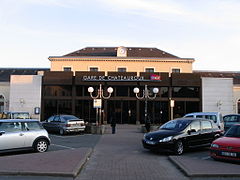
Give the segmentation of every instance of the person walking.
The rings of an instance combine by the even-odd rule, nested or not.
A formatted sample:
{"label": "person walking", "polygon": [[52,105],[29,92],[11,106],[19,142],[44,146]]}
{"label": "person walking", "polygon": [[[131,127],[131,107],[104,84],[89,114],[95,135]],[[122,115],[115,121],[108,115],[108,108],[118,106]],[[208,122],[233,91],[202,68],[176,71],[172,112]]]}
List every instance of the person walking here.
{"label": "person walking", "polygon": [[149,116],[147,116],[145,123],[145,127],[147,132],[151,132],[150,131],[151,122]]}
{"label": "person walking", "polygon": [[110,121],[112,129],[112,134],[115,134],[116,132],[116,118],[115,113],[113,113],[110,118]]}

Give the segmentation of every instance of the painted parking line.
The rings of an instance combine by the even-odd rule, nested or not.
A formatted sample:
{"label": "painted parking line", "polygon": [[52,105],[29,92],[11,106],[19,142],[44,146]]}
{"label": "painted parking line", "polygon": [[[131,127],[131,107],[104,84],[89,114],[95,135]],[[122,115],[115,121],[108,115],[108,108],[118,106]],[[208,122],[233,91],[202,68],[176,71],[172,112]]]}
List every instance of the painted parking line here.
{"label": "painted parking line", "polygon": [[55,146],[64,148],[69,149],[75,149],[75,148],[62,145],[55,144],[51,144],[51,146]]}
{"label": "painted parking line", "polygon": [[205,160],[211,159],[211,157],[209,156],[205,156],[207,157],[203,157],[200,159]]}
{"label": "painted parking line", "polygon": [[75,135],[70,135],[64,136],[51,134],[48,136],[52,137],[63,138],[74,137],[85,136],[89,136],[93,134],[89,134]]}

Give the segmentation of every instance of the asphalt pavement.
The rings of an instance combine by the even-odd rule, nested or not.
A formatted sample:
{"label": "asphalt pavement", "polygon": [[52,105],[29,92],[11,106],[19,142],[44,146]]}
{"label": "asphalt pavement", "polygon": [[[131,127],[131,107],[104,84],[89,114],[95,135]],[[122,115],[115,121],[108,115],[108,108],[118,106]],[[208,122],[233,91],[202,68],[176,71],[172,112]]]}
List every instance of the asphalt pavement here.
{"label": "asphalt pavement", "polygon": [[[52,135],[52,146],[48,152],[42,153],[30,153],[3,155],[0,158],[0,180],[8,179],[13,180],[17,179],[32,180],[44,179],[51,180],[110,180],[140,180],[179,179],[240,179],[240,165],[226,162],[214,161],[207,157],[207,150],[197,152],[197,151],[185,153],[183,156],[176,156],[166,153],[153,153],[143,148],[141,143],[141,139],[143,135],[140,131],[140,126],[132,125],[117,125],[116,134],[111,134],[109,126],[105,135],[88,135],[64,136]],[[203,157],[194,156],[196,153],[205,155]]]}

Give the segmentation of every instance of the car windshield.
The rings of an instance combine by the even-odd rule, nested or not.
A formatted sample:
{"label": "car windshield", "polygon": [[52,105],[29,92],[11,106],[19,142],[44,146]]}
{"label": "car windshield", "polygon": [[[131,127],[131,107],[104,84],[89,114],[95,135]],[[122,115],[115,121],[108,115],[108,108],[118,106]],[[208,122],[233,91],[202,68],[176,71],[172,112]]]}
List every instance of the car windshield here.
{"label": "car windshield", "polygon": [[173,120],[171,121],[170,121],[161,126],[160,129],[165,129],[170,130],[181,131],[185,129],[191,122],[192,121],[186,120]]}
{"label": "car windshield", "polygon": [[64,118],[62,119],[67,120],[78,119],[80,119],[75,116],[71,115],[66,115],[62,117]]}
{"label": "car windshield", "polygon": [[225,137],[240,137],[240,126],[238,125],[234,126],[233,126],[225,133]]}

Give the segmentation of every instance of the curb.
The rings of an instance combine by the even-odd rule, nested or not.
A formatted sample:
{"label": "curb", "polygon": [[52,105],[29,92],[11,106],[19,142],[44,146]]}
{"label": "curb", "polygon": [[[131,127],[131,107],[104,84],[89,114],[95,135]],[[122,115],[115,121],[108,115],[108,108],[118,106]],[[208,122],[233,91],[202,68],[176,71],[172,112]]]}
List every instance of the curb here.
{"label": "curb", "polygon": [[[44,153],[40,154],[37,153],[17,156],[17,158],[14,158],[14,156],[1,157],[0,160],[6,160],[6,162],[12,159],[13,169],[11,169],[11,165],[3,170],[0,170],[0,175],[9,175],[18,176],[16,175],[25,176],[53,176],[72,177],[74,178],[79,174],[83,167],[86,163],[94,150],[91,148],[76,148],[78,149],[68,150],[64,150],[49,152]],[[34,166],[37,160],[40,161],[45,161],[44,157],[45,155],[46,159],[51,159],[52,157],[52,161],[53,161],[59,158],[66,161],[67,163],[67,159],[69,156],[74,150],[75,155],[79,153],[79,152],[83,154],[79,162],[75,162],[69,170],[65,172],[61,172],[56,164],[56,162],[51,165],[52,170],[51,171],[47,171],[36,169],[35,169],[28,170],[28,168],[20,168],[13,165],[16,163],[23,163],[21,164],[28,163],[30,160]],[[25,159],[26,157],[30,159]],[[35,157],[38,156],[37,158]],[[64,161],[63,162],[64,165]]]}
{"label": "curb", "polygon": [[[229,163],[230,164],[225,164],[222,162],[209,161],[205,160],[192,158],[186,157],[173,156],[169,156],[168,159],[183,172],[186,176],[191,177],[236,177],[240,177],[240,172],[239,170],[240,166],[238,165],[233,164]],[[197,172],[196,167],[200,169]]]}

